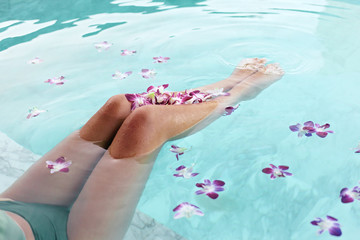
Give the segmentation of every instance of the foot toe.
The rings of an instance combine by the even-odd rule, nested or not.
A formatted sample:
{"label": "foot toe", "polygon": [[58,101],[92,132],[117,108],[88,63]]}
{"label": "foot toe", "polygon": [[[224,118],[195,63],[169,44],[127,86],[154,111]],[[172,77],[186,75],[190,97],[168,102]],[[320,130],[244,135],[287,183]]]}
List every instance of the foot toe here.
{"label": "foot toe", "polygon": [[260,69],[264,68],[265,64],[267,60],[264,58],[246,58],[248,59],[243,59],[237,66],[236,68],[238,69],[242,69],[256,71]]}
{"label": "foot toe", "polygon": [[261,72],[265,74],[282,75],[284,75],[284,71],[280,66],[278,63],[272,63],[274,64],[269,64],[265,67],[259,70]]}

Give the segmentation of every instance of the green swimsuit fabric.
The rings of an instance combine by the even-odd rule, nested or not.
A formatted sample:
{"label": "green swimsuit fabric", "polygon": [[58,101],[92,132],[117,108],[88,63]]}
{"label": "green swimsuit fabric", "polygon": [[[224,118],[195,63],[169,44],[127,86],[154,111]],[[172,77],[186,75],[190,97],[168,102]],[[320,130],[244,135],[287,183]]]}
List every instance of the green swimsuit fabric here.
{"label": "green swimsuit fabric", "polygon": [[[19,215],[25,219],[29,224],[33,232],[34,236],[36,240],[67,240],[67,222],[69,213],[69,209],[61,206],[52,205],[35,203],[28,203],[16,201],[0,201],[0,210],[3,210],[15,213]],[[7,229],[6,230],[6,234],[8,234]],[[13,239],[11,238],[4,238],[7,239]]]}
{"label": "green swimsuit fabric", "polygon": [[16,222],[9,216],[3,211],[0,211],[0,240],[25,240],[25,236],[23,232]]}

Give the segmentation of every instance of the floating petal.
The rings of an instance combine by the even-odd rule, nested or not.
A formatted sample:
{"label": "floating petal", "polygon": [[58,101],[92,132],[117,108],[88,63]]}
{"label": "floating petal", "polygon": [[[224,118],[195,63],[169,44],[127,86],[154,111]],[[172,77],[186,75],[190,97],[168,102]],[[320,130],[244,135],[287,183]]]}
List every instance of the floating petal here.
{"label": "floating petal", "polygon": [[43,62],[43,60],[37,57],[35,57],[35,58],[28,61],[28,64],[38,64]]}
{"label": "floating petal", "polygon": [[121,50],[121,55],[124,56],[129,56],[133,55],[138,51],[133,50],[129,50],[125,49],[126,50]]}
{"label": "floating petal", "polygon": [[104,42],[99,42],[94,44],[94,47],[99,51],[97,52],[102,52],[104,50],[108,50],[113,44],[106,41],[102,41]]}

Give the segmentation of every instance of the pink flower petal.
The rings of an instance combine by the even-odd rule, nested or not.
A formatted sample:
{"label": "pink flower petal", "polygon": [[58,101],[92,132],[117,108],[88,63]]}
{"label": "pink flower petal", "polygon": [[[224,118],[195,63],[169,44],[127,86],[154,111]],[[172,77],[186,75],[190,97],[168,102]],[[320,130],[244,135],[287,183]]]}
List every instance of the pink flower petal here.
{"label": "pink flower petal", "polygon": [[69,168],[64,168],[59,171],[61,172],[69,172]]}
{"label": "pink flower petal", "polygon": [[213,185],[218,186],[224,186],[225,184],[225,182],[220,180],[214,180],[213,183]]}
{"label": "pink flower petal", "polygon": [[314,123],[312,121],[308,121],[304,123],[304,126],[309,127],[314,127]]}
{"label": "pink flower petal", "polygon": [[278,168],[282,169],[280,170],[286,170],[290,168],[287,166],[279,165]]}
{"label": "pink flower petal", "polygon": [[186,168],[184,165],[179,166],[177,169],[176,167],[176,171],[179,171]]}
{"label": "pink flower petal", "polygon": [[194,193],[198,195],[206,193],[202,190],[198,190]]}
{"label": "pink flower petal", "polygon": [[317,135],[322,138],[324,138],[329,134],[326,132],[316,132],[316,136]]}
{"label": "pink flower petal", "polygon": [[270,174],[274,171],[273,170],[272,168],[264,168],[262,171],[263,173]]}
{"label": "pink flower petal", "polygon": [[65,158],[63,156],[59,157],[57,160],[56,158],[56,163],[60,164],[58,163],[64,163],[65,162]]}
{"label": "pink flower petal", "polygon": [[205,194],[210,197],[212,199],[217,199],[219,195],[218,194],[214,192],[210,192],[210,193]]}

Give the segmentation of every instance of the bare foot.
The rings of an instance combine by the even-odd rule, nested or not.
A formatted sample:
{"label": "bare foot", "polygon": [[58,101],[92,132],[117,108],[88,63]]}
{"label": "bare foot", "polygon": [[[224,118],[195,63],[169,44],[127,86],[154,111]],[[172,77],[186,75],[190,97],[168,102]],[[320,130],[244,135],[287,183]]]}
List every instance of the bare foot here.
{"label": "bare foot", "polygon": [[216,89],[221,89],[221,88],[226,92],[230,90],[242,81],[246,79],[257,72],[261,69],[265,68],[266,59],[253,58],[249,58],[241,61],[236,67],[232,73],[229,77],[221,81],[208,85],[197,88],[196,89],[204,92],[205,91]]}
{"label": "bare foot", "polygon": [[[259,66],[258,70],[247,78],[243,80],[229,91],[230,96],[224,97],[217,99],[220,103],[224,103],[230,105],[236,104],[242,101],[246,101],[254,98],[261,92],[272,84],[281,79],[284,74],[284,72],[277,63],[272,64],[265,65]],[[253,68],[253,65],[249,66]]]}

